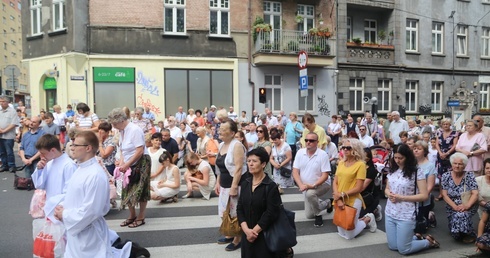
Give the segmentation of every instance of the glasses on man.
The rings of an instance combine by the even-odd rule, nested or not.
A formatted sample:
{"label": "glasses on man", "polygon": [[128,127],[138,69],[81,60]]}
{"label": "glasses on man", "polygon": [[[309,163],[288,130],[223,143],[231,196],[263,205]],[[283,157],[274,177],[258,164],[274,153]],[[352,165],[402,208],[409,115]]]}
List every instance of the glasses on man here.
{"label": "glasses on man", "polygon": [[367,129],[358,129],[361,131],[365,131]]}
{"label": "glasses on man", "polygon": [[345,150],[352,150],[352,146],[342,146],[342,148],[340,149]]}
{"label": "glasses on man", "polygon": [[78,147],[83,146],[83,147],[90,146],[87,144],[76,144],[74,143],[70,146],[74,147]]}
{"label": "glasses on man", "polygon": [[310,142],[313,143],[317,141],[316,139],[305,139],[305,142],[308,143]]}

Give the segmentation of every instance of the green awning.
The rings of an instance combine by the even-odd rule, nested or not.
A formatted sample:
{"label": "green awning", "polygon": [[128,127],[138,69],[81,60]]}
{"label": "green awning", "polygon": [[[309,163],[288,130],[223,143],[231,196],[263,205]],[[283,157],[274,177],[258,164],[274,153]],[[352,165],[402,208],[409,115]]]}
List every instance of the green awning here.
{"label": "green awning", "polygon": [[48,77],[46,78],[45,79],[43,85],[43,89],[45,90],[56,89],[57,87],[57,82],[55,78]]}

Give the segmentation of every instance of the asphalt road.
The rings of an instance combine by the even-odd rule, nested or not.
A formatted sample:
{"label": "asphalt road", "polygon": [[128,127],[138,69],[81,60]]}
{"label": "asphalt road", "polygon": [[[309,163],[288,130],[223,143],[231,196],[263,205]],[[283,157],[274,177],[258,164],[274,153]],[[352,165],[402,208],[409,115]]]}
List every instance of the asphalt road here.
{"label": "asphalt road", "polygon": [[[155,202],[150,202],[146,215],[146,225],[133,229],[119,227],[119,223],[127,217],[128,211],[114,209],[109,212],[106,218],[110,227],[119,233],[122,239],[130,239],[148,247],[153,257],[240,257],[239,251],[231,252],[224,251],[224,246],[217,244],[219,221],[217,214],[217,198],[215,197],[208,201],[197,198],[181,200],[177,203],[159,204]],[[302,197],[296,188],[286,189],[282,196],[285,207],[296,212],[296,223],[298,231],[298,244],[295,248],[296,257],[327,257],[331,258],[360,257],[372,258],[377,257],[403,257],[396,252],[392,251],[387,248],[384,219],[378,223],[378,231],[373,234],[366,230],[354,240],[348,241],[341,238],[336,234],[336,227],[331,223],[332,213],[324,217],[324,226],[320,228],[313,227],[313,221],[304,218]],[[0,257],[32,257],[32,219],[28,213],[28,208],[33,191],[17,190],[13,188],[14,173],[4,172],[0,174],[0,202],[1,212]],[[442,257],[446,258],[467,257],[484,257],[475,253],[475,246],[454,241],[449,235],[443,202],[437,202],[435,210],[439,226],[428,231],[441,243],[441,248],[427,250],[412,256],[419,257]],[[475,215],[474,222],[475,229],[479,220]],[[180,197],[186,193],[181,189]],[[383,198],[382,202],[384,207],[386,202]]]}

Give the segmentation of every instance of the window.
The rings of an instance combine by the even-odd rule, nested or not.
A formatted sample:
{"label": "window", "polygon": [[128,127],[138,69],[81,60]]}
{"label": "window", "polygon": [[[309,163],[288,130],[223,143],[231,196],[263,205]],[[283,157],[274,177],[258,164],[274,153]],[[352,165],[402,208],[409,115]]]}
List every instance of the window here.
{"label": "window", "polygon": [[490,109],[490,84],[488,83],[483,83],[481,84],[480,97],[480,109]]}
{"label": "window", "polygon": [[352,38],[352,19],[351,17],[347,17],[347,21],[346,25],[347,29],[347,39],[349,42]]}
{"label": "window", "polygon": [[458,47],[457,51],[457,55],[461,55],[465,56],[467,55],[468,35],[468,27],[463,25],[458,25],[457,30],[457,47]]}
{"label": "window", "polygon": [[8,62],[8,58],[5,54],[4,56],[4,62],[7,63]]}
{"label": "window", "polygon": [[417,52],[418,50],[418,22],[417,20],[407,19],[406,24],[406,50],[408,51]]}
{"label": "window", "polygon": [[65,0],[53,0],[53,30],[55,31],[64,29],[66,27],[64,17],[65,19]]}
{"label": "window", "polygon": [[391,111],[391,90],[392,80],[390,79],[380,79],[382,80],[378,80],[378,111],[381,112],[387,112]]}
{"label": "window", "polygon": [[375,43],[377,38],[377,24],[376,20],[366,19],[364,21],[364,41],[366,42],[370,42]]}
{"label": "window", "polygon": [[297,30],[306,32],[310,29],[314,27],[314,6],[312,5],[306,5],[298,4],[297,7],[297,16],[301,16],[302,17],[302,21],[298,22],[297,25]]}
{"label": "window", "polygon": [[482,52],[481,56],[484,57],[490,57],[490,28],[483,28],[482,37]]}
{"label": "window", "polygon": [[353,111],[363,111],[363,104],[364,90],[364,79],[362,78],[351,78],[349,81],[349,98],[350,110]]}
{"label": "window", "polygon": [[406,112],[417,112],[417,101],[418,85],[418,81],[407,81],[406,84],[405,103],[405,108]]}
{"label": "window", "polygon": [[33,35],[40,34],[41,32],[41,14],[42,0],[30,0],[31,6],[30,4],[31,24],[31,34]]}
{"label": "window", "polygon": [[210,35],[229,35],[229,22],[230,24],[229,15],[229,0],[210,0]]}
{"label": "window", "polygon": [[5,50],[7,50],[7,43],[3,43],[4,47],[2,48]]}
{"label": "window", "polygon": [[443,50],[444,28],[444,23],[434,22],[432,24],[432,53],[439,54],[443,54]]}
{"label": "window", "polygon": [[164,9],[164,23],[165,33],[186,33],[185,19],[185,15],[186,11],[185,6],[185,0],[165,0]]}
{"label": "window", "polygon": [[[306,97],[306,111],[309,112],[314,112],[315,102],[315,97],[314,99],[315,93],[315,84],[316,80],[315,76],[308,76],[308,96]],[[297,110],[301,111],[305,111],[305,97],[301,97],[301,90],[298,89],[298,105]]]}
{"label": "window", "polygon": [[442,94],[443,82],[432,82],[431,94],[431,98],[432,108],[431,107],[432,112],[442,112]]}
{"label": "window", "polygon": [[272,27],[272,29],[281,29],[281,22],[282,6],[280,2],[276,2],[264,1],[264,6],[263,4],[264,12],[264,21],[266,24],[270,24]]}
{"label": "window", "polygon": [[13,20],[11,21],[15,20],[15,17],[11,15],[10,16],[10,20]]}
{"label": "window", "polygon": [[278,112],[282,110],[282,97],[281,99],[282,93],[282,77],[279,75],[265,75],[265,79],[264,83],[266,90],[266,107],[269,107],[272,111],[276,111]]}
{"label": "window", "polygon": [[[164,99],[166,113],[176,110],[181,105],[184,109],[200,107],[209,107],[213,104],[219,106],[233,106],[233,71],[229,70],[197,70],[175,69],[164,69],[165,86]],[[136,105],[140,105],[138,99]]]}

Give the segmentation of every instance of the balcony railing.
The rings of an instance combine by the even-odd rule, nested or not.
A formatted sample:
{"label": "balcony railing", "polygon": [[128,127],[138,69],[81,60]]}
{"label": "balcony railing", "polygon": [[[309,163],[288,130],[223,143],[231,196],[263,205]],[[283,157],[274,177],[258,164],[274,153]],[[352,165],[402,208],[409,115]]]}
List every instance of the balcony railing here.
{"label": "balcony railing", "polygon": [[335,51],[335,40],[325,36],[325,35],[312,34],[303,31],[281,30],[274,29],[270,31],[261,31],[257,33],[257,37],[255,43],[255,53],[270,53],[291,54],[295,54],[301,51],[306,51],[309,55],[332,56]]}

